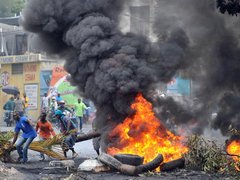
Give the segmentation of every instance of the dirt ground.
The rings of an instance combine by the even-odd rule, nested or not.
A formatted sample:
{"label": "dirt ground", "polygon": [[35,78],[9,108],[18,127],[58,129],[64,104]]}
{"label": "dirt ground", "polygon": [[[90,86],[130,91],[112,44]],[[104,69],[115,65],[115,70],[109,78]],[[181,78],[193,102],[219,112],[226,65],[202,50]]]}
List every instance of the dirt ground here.
{"label": "dirt ground", "polygon": [[197,171],[177,170],[173,172],[167,172],[155,174],[151,173],[147,173],[136,176],[128,176],[121,174],[118,172],[106,172],[102,173],[82,172],[77,172],[77,168],[79,164],[83,162],[86,158],[78,158],[74,160],[76,164],[76,169],[72,169],[68,171],[64,168],[48,170],[44,170],[48,165],[50,161],[38,162],[30,162],[27,164],[8,163],[4,164],[0,164],[0,166],[4,166],[8,169],[9,173],[2,173],[0,168],[0,179],[13,180],[34,180],[38,179],[45,180],[49,179],[50,180],[56,180],[60,179],[69,180],[143,180],[147,179],[152,180],[158,179],[165,180],[235,180],[233,179],[239,180],[240,176],[234,176],[215,174],[208,174],[204,172]]}
{"label": "dirt ground", "polygon": [[[152,180],[158,179],[165,180],[236,180],[240,180],[240,172],[238,176],[234,176],[215,174],[208,174],[204,172],[196,171],[179,170],[172,172],[155,174],[151,173],[147,173],[136,176],[128,176],[121,174],[118,172],[92,173],[93,172],[77,172],[78,166],[85,160],[91,158],[97,158],[96,153],[93,149],[91,140],[80,143],[76,145],[76,149],[80,156],[74,159],[75,163],[75,168],[68,171],[66,168],[61,168],[45,169],[49,166],[50,158],[45,161],[39,161],[39,152],[29,151],[30,160],[27,164],[7,163],[0,163],[0,180],[39,180],[57,180],[61,179],[66,180],[143,180],[147,179]],[[91,128],[91,126],[84,125],[84,132],[88,132]],[[12,155],[13,160],[16,160],[18,156],[16,150]],[[2,130],[9,130],[4,127]]]}

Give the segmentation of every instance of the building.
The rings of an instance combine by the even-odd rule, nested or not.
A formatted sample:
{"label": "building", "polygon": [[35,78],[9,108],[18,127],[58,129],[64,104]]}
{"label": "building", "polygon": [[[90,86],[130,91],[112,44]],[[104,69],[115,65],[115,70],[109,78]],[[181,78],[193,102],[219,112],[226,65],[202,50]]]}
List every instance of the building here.
{"label": "building", "polygon": [[[1,67],[0,71],[1,75],[1,85],[3,86],[10,85],[14,85],[18,87],[20,91],[20,95],[22,98],[24,91],[29,98],[29,116],[35,121],[39,115],[40,111],[41,104],[41,97],[44,93],[48,91],[48,87],[50,82],[52,69],[53,66],[60,65],[56,60],[51,60],[40,54],[26,54],[28,55],[4,56],[0,57],[0,61]],[[0,103],[2,107],[7,101],[11,96],[1,91],[0,92]],[[1,115],[3,110],[0,108]]]}
{"label": "building", "polygon": [[131,32],[148,37],[151,41],[155,41],[156,40],[156,36],[154,35],[152,25],[154,17],[154,7],[157,1],[153,0],[131,0],[125,3],[125,7],[121,15],[120,20],[120,27],[123,33]]}
{"label": "building", "polygon": [[[13,85],[18,87],[20,91],[22,98],[24,91],[29,98],[29,116],[35,121],[39,115],[41,104],[41,97],[44,93],[48,91],[48,87],[51,79],[52,71],[52,67],[63,63],[63,61],[60,62],[55,59],[48,58],[44,55],[37,51],[32,48],[31,34],[23,31],[22,27],[16,26],[6,25],[10,23],[0,24],[0,63],[1,83],[1,87],[8,85]],[[6,103],[10,96],[0,90],[0,102],[1,108]],[[3,114],[3,110],[4,109],[0,108],[0,113]],[[0,122],[2,119],[0,116]]]}

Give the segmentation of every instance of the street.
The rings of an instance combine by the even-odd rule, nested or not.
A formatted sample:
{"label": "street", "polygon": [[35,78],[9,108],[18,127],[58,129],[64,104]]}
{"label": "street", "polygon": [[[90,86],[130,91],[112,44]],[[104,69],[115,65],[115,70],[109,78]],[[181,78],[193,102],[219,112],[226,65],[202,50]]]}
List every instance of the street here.
{"label": "street", "polygon": [[[50,160],[48,156],[45,161],[39,161],[40,159],[39,153],[31,150],[29,150],[29,160],[27,164],[8,163],[4,163],[0,164],[0,179],[15,180],[21,180],[52,179],[63,179],[71,176],[70,180],[110,180],[114,179],[119,180],[141,180],[150,179],[148,180],[161,179],[166,180],[173,179],[171,180],[179,179],[183,180],[184,179],[197,180],[202,179],[206,180],[221,179],[237,179],[238,177],[223,176],[219,174],[208,174],[204,172],[200,171],[195,171],[182,169],[171,172],[157,173],[158,174],[148,173],[142,174],[136,177],[124,175],[115,171],[97,173],[89,172],[77,172],[78,167],[84,160],[97,157],[97,155],[93,148],[92,140],[76,143],[75,147],[76,151],[79,155],[78,157],[74,159],[75,165],[75,169],[67,172],[67,169],[55,168],[54,167],[51,171],[43,169],[49,166],[49,162],[56,159],[51,159]],[[83,124],[83,132],[86,133],[91,131],[91,124]],[[0,131],[5,131],[14,130],[14,127],[7,127],[3,124],[0,125]],[[18,155],[15,150],[12,154],[13,161],[17,159]],[[3,166],[8,168],[8,172],[2,173],[1,169]],[[69,159],[71,159],[71,154],[69,151]],[[38,141],[38,138],[34,139]],[[55,131],[58,132],[58,130]]]}
{"label": "street", "polygon": [[[29,149],[28,156],[29,159],[27,164],[7,163],[5,165],[10,168],[13,167],[23,174],[19,175],[17,172],[17,179],[25,179],[27,175],[27,179],[40,179],[45,176],[44,174],[40,175],[38,175],[42,173],[42,168],[48,166],[49,162],[56,159],[50,159],[50,158],[46,156],[46,160],[44,161],[39,161],[40,159],[39,152],[36,152]],[[93,148],[92,141],[93,140],[87,140],[89,141],[85,141],[77,143],[76,143],[75,147],[75,151],[78,153],[78,157],[74,159],[77,168],[80,163],[84,161],[83,160],[91,158],[95,158],[98,156],[97,155]],[[14,127],[7,127],[2,123],[1,122],[0,131],[14,131]],[[87,133],[87,132],[91,131],[91,124],[84,124],[83,127],[83,133]],[[13,161],[17,159],[18,155],[16,151],[15,150],[12,154]],[[54,177],[62,177],[69,176],[68,172],[67,174],[54,175]],[[14,175],[10,177],[6,177],[4,178],[10,179],[14,179]],[[68,156],[70,160],[71,158],[71,152],[68,152]],[[60,131],[55,128],[55,130],[57,133]],[[35,140],[35,141],[38,140],[38,136]]]}
{"label": "street", "polygon": [[[93,140],[87,140],[89,141],[85,141],[77,143],[76,143],[75,147],[76,151],[82,159],[83,158],[92,158],[96,157],[96,153],[93,148],[92,141]],[[39,160],[40,159],[39,154],[40,153],[36,152],[30,150],[29,153],[29,161],[34,162]],[[0,129],[0,131],[10,131],[10,130],[14,131],[14,126],[10,127],[6,127],[6,124],[4,127],[4,124],[1,124]],[[84,124],[83,127],[83,132],[86,133],[90,131],[91,131],[91,124]],[[59,133],[57,132],[59,132],[55,127],[55,132]],[[37,138],[39,137],[35,138],[35,141],[39,139]],[[71,154],[69,154],[70,156],[71,158]]]}

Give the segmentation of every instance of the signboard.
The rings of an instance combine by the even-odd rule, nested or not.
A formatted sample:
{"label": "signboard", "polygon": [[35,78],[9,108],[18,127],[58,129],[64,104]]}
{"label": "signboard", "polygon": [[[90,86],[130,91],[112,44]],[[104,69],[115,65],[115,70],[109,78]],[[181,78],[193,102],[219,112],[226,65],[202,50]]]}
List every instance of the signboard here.
{"label": "signboard", "polygon": [[52,71],[52,77],[51,79],[50,86],[55,86],[58,81],[62,78],[68,74],[64,69],[64,67],[62,66],[55,66]]}
{"label": "signboard", "polygon": [[71,85],[67,78],[68,73],[65,71],[63,66],[57,66],[53,68],[52,72],[52,76],[50,84],[49,93],[48,97],[49,95],[50,97],[54,96],[57,96],[58,93],[60,93],[67,106],[74,106],[74,105],[77,101],[78,96],[75,93],[74,95],[74,90],[77,88]]}
{"label": "signboard", "polygon": [[39,55],[37,54],[29,54],[31,55],[26,55],[10,56],[6,56],[0,57],[0,63],[2,64],[17,63],[33,62],[39,61]]}
{"label": "signboard", "polygon": [[50,83],[52,76],[52,71],[50,70],[46,71],[48,70],[44,71],[41,71],[40,76],[40,95],[41,97],[44,96],[44,93],[48,93],[50,85]]}
{"label": "signboard", "polygon": [[29,99],[28,106],[29,104],[28,108],[29,110],[33,110],[38,108],[38,85],[36,84],[25,84],[24,89],[26,94]]}
{"label": "signboard", "polygon": [[36,81],[37,65],[38,64],[31,63],[27,63],[23,65],[23,69],[25,81],[26,82],[28,83],[32,81]]}

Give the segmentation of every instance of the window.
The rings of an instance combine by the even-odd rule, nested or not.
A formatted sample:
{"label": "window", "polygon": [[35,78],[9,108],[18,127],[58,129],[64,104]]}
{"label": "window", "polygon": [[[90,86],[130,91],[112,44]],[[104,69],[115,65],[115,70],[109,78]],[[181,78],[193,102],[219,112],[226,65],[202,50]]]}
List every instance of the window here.
{"label": "window", "polygon": [[25,34],[17,34],[16,37],[16,55],[22,55],[26,53],[27,49],[27,35]]}
{"label": "window", "polygon": [[150,6],[131,6],[130,9],[130,15],[131,13],[130,22],[131,22],[130,27],[130,31],[140,35],[149,36],[150,18]]}
{"label": "window", "polygon": [[12,74],[23,74],[23,64],[12,64]]}

